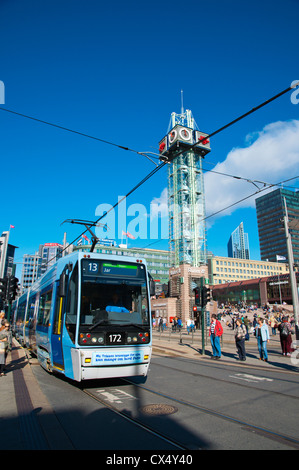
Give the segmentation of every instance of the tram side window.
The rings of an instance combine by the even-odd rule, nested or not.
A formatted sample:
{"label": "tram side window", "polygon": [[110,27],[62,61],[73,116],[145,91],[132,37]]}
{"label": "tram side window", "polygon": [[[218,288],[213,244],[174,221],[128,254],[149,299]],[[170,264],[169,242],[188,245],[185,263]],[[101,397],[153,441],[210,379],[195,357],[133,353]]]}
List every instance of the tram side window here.
{"label": "tram side window", "polygon": [[16,321],[17,326],[19,326],[23,324],[24,323],[24,319],[26,307],[26,302],[23,302],[19,304],[17,312]]}
{"label": "tram side window", "polygon": [[37,321],[37,325],[48,327],[49,325],[50,312],[51,306],[52,294],[52,290],[51,290],[44,293],[40,296],[39,308]]}
{"label": "tram side window", "polygon": [[29,297],[29,303],[27,311],[26,319],[26,323],[29,324],[31,323],[34,317],[35,305],[36,299],[36,295]]}
{"label": "tram side window", "polygon": [[78,293],[78,264],[76,264],[72,273],[69,283],[65,316],[65,323],[71,339],[74,341],[75,335],[76,326],[77,318]]}

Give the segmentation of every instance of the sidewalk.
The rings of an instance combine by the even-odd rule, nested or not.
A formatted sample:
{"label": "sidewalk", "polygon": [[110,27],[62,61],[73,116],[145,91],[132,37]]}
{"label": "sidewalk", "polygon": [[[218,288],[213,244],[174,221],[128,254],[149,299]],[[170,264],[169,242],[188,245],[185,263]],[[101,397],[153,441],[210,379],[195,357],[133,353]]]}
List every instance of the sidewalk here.
{"label": "sidewalk", "polygon": [[29,362],[24,349],[19,344],[14,338],[12,351],[8,355],[6,363],[5,376],[0,377],[0,450],[48,450],[73,449],[72,445],[62,429],[48,401],[42,392],[38,383],[34,376]]}
{"label": "sidewalk", "polygon": [[[279,371],[290,371],[299,372],[299,351],[291,357],[282,356],[281,352],[280,339],[279,334],[270,337],[270,341],[267,345],[268,355],[268,362],[260,361],[256,339],[251,333],[250,340],[245,342],[246,352],[246,362],[237,361],[237,356],[234,335],[235,331],[225,326],[223,336],[221,342],[222,357],[218,363],[234,364],[241,365],[245,367],[257,367],[265,369],[275,369]],[[197,330],[193,335],[188,333],[184,328],[181,332],[173,332],[169,329],[162,332],[153,330],[153,354],[167,356],[180,357],[197,360],[211,360],[212,350],[208,333],[205,338],[205,354],[202,354],[202,332]],[[294,334],[291,338],[295,339]]]}

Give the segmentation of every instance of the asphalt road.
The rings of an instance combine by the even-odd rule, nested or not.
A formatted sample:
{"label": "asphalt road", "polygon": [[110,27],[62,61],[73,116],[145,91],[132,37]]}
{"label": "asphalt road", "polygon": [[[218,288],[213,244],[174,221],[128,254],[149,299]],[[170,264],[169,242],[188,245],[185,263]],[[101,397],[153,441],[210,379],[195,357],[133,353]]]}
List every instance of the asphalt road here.
{"label": "asphalt road", "polygon": [[149,375],[145,384],[140,384],[125,380],[93,381],[79,384],[75,384],[63,378],[50,375],[39,366],[32,365],[32,370],[72,447],[79,450],[95,449],[100,450],[141,450],[156,451],[160,450],[189,452],[202,449],[207,450],[294,450],[299,448],[299,432],[297,418],[299,392],[298,387],[298,375],[296,371],[273,368],[262,368],[258,366],[228,362],[224,360],[215,362],[209,359],[199,360],[195,358],[153,354]]}

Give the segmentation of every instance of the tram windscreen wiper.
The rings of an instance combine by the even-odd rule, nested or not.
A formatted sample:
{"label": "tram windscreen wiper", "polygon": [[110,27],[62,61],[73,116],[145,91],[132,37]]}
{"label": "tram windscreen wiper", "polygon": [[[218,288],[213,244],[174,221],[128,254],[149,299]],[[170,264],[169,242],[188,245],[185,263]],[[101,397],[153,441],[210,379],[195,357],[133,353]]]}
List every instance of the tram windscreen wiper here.
{"label": "tram windscreen wiper", "polygon": [[108,321],[104,319],[103,319],[101,320],[100,320],[93,325],[89,328],[89,331],[91,331],[98,326],[104,323],[108,323]]}
{"label": "tram windscreen wiper", "polygon": [[125,323],[127,324],[122,325],[126,327],[128,326],[132,326],[137,328],[138,329],[143,330],[141,331],[145,331],[148,329],[138,324],[134,323]]}

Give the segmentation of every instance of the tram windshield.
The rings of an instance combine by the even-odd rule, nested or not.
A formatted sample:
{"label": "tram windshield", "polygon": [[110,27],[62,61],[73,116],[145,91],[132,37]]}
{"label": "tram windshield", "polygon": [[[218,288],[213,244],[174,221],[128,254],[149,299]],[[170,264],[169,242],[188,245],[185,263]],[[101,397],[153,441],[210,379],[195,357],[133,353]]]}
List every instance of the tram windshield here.
{"label": "tram windshield", "polygon": [[149,327],[149,310],[147,286],[146,271],[145,266],[141,264],[123,262],[95,260],[91,258],[82,260],[81,271],[82,275],[81,292],[80,325],[95,329],[101,326],[111,325],[124,326]]}

